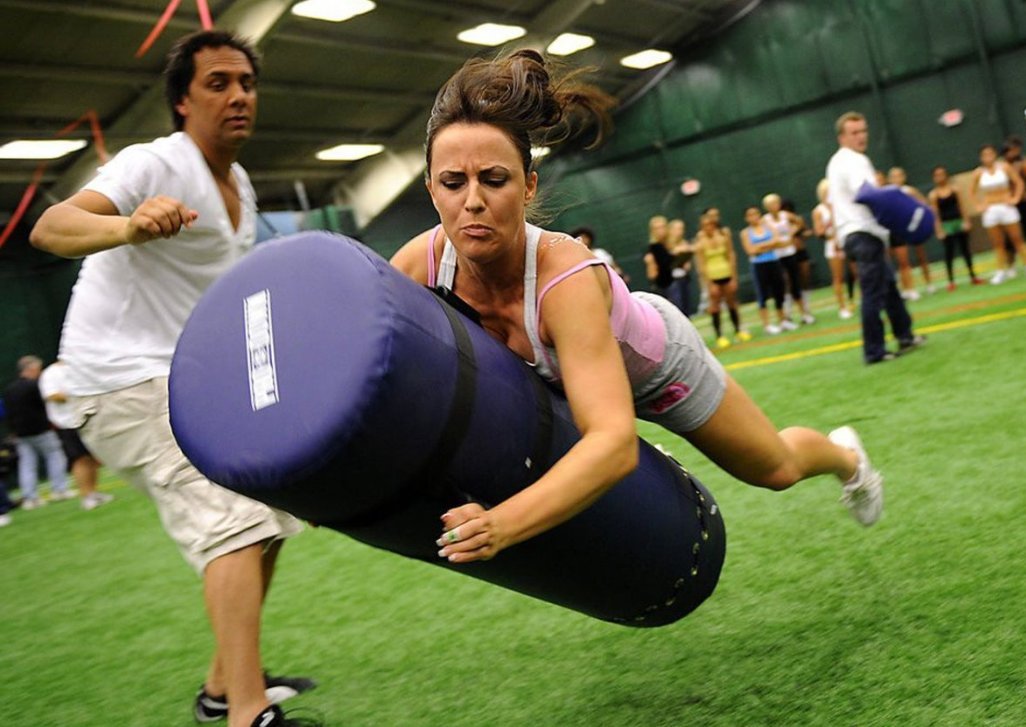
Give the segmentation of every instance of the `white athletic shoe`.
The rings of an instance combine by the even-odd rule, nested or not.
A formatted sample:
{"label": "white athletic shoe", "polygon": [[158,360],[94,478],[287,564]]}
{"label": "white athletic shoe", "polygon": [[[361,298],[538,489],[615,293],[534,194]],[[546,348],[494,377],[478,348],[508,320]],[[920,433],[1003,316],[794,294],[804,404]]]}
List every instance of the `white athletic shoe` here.
{"label": "white athletic shoe", "polygon": [[48,503],[38,497],[34,498],[24,499],[21,504],[21,508],[26,511],[31,510],[45,506]]}
{"label": "white athletic shoe", "polygon": [[798,326],[793,322],[789,319],[785,318],[780,324],[780,328],[783,330],[790,331],[797,330]]}
{"label": "white athletic shoe", "polygon": [[816,323],[816,318],[810,313],[806,313],[802,315],[801,320],[802,324],[809,325]]}
{"label": "white athletic shoe", "polygon": [[51,491],[50,498],[49,498],[51,502],[55,502],[68,500],[76,498],[78,494],[70,489],[68,489],[61,491]]}
{"label": "white athletic shoe", "polygon": [[1006,269],[1005,272],[1005,278],[1008,279],[1015,278],[1018,274],[1016,269],[1014,266]]}
{"label": "white athletic shoe", "polygon": [[843,492],[841,500],[849,509],[853,517],[864,526],[871,526],[880,518],[883,508],[883,476],[879,471],[873,468],[856,431],[848,425],[831,431],[828,437],[833,443],[852,450],[857,454],[858,462],[856,471],[852,478],[843,484]]}
{"label": "white athletic shoe", "polygon": [[5,512],[4,514],[0,514],[0,527],[5,527],[10,525],[12,521],[11,516]]}
{"label": "white athletic shoe", "polygon": [[910,301],[916,301],[920,300],[920,295],[918,291],[914,289],[902,291],[901,296],[904,299]]}
{"label": "white athletic shoe", "polygon": [[108,503],[114,499],[113,495],[106,493],[98,492],[94,492],[82,498],[81,503],[81,509],[89,511]]}
{"label": "white athletic shoe", "polygon": [[1006,274],[1004,270],[998,270],[990,279],[990,284],[1000,284],[1004,282],[1008,276]]}
{"label": "white athletic shoe", "polygon": [[852,319],[853,313],[850,309],[846,308],[842,308],[839,313],[839,317],[844,320]]}
{"label": "white athletic shoe", "polygon": [[773,324],[769,324],[764,327],[764,332],[770,335],[777,335],[781,333],[781,327]]}

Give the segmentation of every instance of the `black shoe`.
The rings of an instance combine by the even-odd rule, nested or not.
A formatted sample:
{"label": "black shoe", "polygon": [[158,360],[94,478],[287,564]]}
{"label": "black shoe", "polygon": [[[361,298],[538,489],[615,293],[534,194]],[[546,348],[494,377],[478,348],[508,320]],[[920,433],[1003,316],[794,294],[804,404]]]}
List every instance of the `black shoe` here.
{"label": "black shoe", "polygon": [[297,717],[287,717],[277,705],[272,705],[257,715],[250,727],[324,727],[321,722],[307,718]]}
{"label": "black shoe", "polygon": [[879,357],[871,359],[866,359],[865,363],[868,365],[871,365],[894,360],[898,356],[894,353],[890,352],[887,352]]}
{"label": "black shoe", "polygon": [[[264,671],[265,693],[268,699],[272,704],[276,704],[317,687],[316,681],[303,677],[273,676]],[[228,710],[228,703],[225,695],[215,696],[207,693],[202,687],[195,700],[194,717],[198,723],[207,723],[219,721],[227,718]]]}
{"label": "black shoe", "polygon": [[912,338],[900,341],[897,355],[904,355],[924,345],[926,341],[926,336],[917,334],[912,337]]}

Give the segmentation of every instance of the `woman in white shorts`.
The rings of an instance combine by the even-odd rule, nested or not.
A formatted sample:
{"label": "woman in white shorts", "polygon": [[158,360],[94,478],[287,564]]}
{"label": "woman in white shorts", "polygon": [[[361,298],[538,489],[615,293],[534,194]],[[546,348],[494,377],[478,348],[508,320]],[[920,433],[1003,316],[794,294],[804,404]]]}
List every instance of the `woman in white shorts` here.
{"label": "woman in white shorts", "polygon": [[1006,161],[998,158],[997,148],[991,144],[984,144],[980,150],[980,166],[974,171],[971,186],[971,193],[982,216],[982,221],[995,252],[997,269],[990,283],[998,284],[1015,275],[1014,259],[1007,260],[1005,250],[1006,235],[1026,266],[1026,248],[1020,223],[1020,215],[1016,206],[1023,197],[1024,182]]}
{"label": "woman in white shorts", "polygon": [[831,271],[832,285],[839,308],[839,316],[843,319],[850,319],[853,314],[844,294],[844,280],[845,256],[843,248],[838,244],[832,210],[827,202],[828,184],[827,179],[822,179],[817,186],[817,195],[819,202],[812,212],[813,229],[816,235],[824,240],[824,253]]}

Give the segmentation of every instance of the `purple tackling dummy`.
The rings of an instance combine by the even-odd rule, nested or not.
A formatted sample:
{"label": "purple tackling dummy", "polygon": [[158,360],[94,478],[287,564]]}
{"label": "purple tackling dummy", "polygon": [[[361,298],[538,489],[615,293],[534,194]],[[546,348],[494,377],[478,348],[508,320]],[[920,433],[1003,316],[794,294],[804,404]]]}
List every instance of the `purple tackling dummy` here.
{"label": "purple tackling dummy", "polygon": [[726,552],[723,519],[710,492],[671,459],[641,440],[639,467],[576,517],[487,561],[454,565],[436,555],[443,511],[473,500],[488,508],[530,485],[579,439],[566,400],[514,354],[440,296],[403,276],[372,250],[344,237],[311,231],[262,244],[207,291],[188,321],[175,352],[170,379],[171,427],[185,454],[211,481],[377,547],[434,564],[615,623],[646,627],[673,623],[695,609],[714,591]]}

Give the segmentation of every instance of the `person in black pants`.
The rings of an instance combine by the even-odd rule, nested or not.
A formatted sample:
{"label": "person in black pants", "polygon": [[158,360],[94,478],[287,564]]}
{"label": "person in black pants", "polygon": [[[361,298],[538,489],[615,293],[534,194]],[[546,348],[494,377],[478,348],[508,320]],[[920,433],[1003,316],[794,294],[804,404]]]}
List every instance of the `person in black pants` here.
{"label": "person in black pants", "polygon": [[[913,333],[912,321],[896,284],[894,272],[887,258],[888,231],[880,225],[866,206],[854,201],[859,189],[864,183],[876,186],[874,168],[865,153],[868,143],[868,127],[864,115],[848,111],[837,120],[836,127],[839,148],[831,158],[827,167],[829,197],[835,216],[838,238],[844,239],[845,254],[856,262],[863,299],[861,311],[864,362],[872,364],[890,360],[923,344],[926,338]],[[888,351],[885,345],[884,325],[880,315],[886,312],[899,347],[896,353]]]}
{"label": "person in black pants", "polygon": [[937,165],[932,172],[935,187],[927,194],[936,219],[937,237],[943,241],[945,248],[945,259],[948,281],[948,290],[953,292],[956,288],[953,267],[957,244],[965,261],[970,280],[974,286],[984,283],[975,275],[968,234],[971,228],[971,222],[965,202],[957,188],[952,185],[945,167]]}

